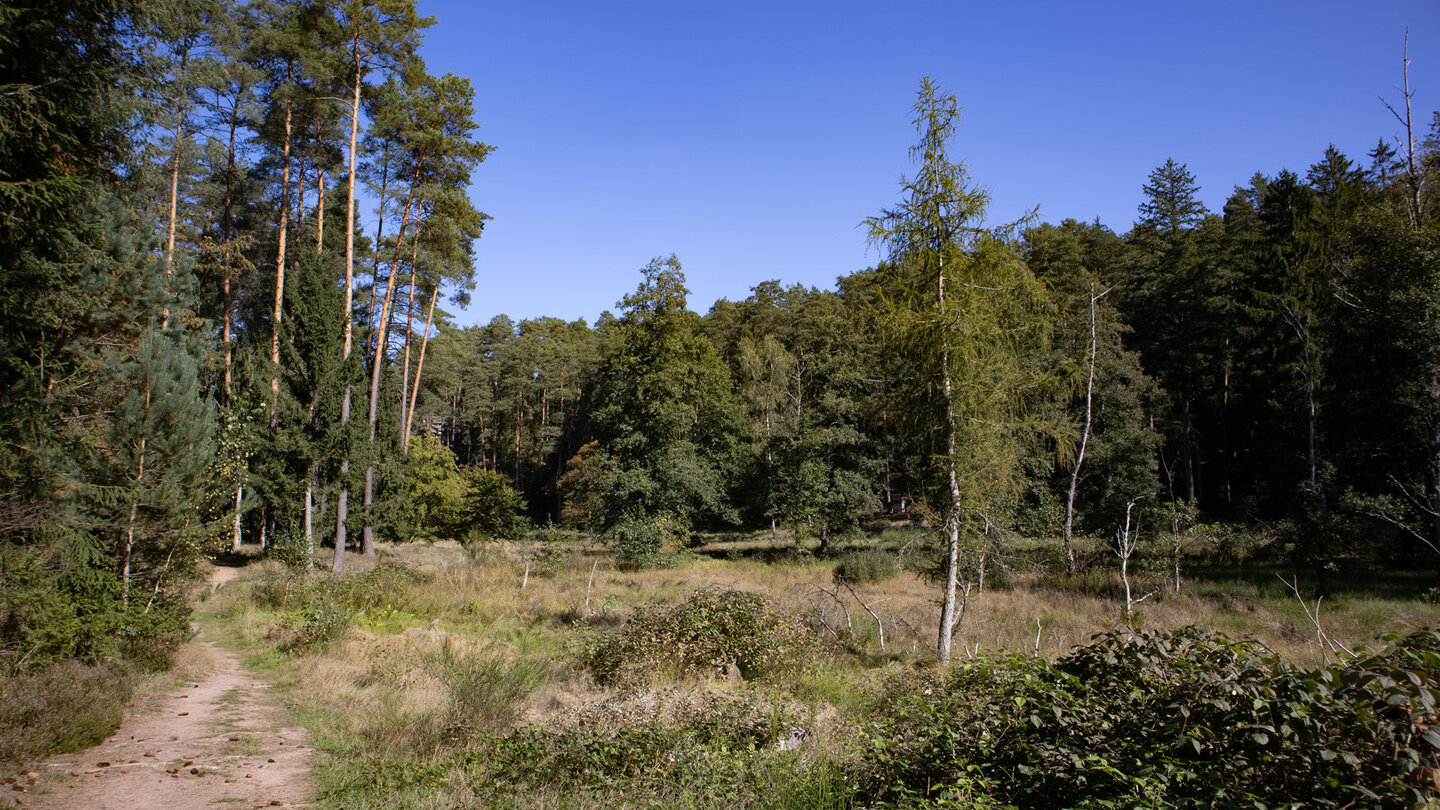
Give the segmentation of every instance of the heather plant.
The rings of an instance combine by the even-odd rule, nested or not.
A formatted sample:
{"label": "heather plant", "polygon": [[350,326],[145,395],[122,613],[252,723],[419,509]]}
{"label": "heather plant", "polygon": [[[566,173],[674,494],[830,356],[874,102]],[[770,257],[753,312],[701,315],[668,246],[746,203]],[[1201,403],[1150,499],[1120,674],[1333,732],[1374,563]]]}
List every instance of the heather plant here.
{"label": "heather plant", "polygon": [[120,723],[124,704],[131,694],[131,681],[123,669],[111,664],[88,665],[72,660],[61,660],[32,671],[0,678],[0,763],[21,761],[29,757],[55,752],[74,751],[99,742]]}

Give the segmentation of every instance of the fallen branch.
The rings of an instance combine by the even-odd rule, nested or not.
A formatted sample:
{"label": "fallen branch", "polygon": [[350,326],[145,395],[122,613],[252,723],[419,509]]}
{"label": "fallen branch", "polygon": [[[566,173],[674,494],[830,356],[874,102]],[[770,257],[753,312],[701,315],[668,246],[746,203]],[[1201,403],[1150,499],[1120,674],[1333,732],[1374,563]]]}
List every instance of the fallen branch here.
{"label": "fallen branch", "polygon": [[1317,642],[1322,654],[1322,661],[1326,664],[1330,663],[1329,653],[1333,651],[1339,659],[1342,654],[1355,658],[1355,653],[1341,644],[1330,639],[1323,630],[1320,620],[1320,609],[1323,595],[1316,598],[1313,614],[1298,588],[1298,575],[1293,576],[1291,581],[1287,581],[1277,573],[1277,578],[1289,588],[1298,600],[1306,616],[1315,627]]}
{"label": "fallen branch", "polygon": [[837,592],[832,592],[817,584],[812,583],[812,587],[831,598],[841,609],[847,625],[847,629],[853,632],[853,626],[848,609],[844,601],[839,597]]}
{"label": "fallen branch", "polygon": [[[856,600],[876,622],[881,651],[885,652],[885,638],[883,625],[877,614],[872,610],[870,606],[863,601],[848,582],[841,580],[841,584],[845,587]],[[876,601],[874,604],[879,604],[891,598]]]}

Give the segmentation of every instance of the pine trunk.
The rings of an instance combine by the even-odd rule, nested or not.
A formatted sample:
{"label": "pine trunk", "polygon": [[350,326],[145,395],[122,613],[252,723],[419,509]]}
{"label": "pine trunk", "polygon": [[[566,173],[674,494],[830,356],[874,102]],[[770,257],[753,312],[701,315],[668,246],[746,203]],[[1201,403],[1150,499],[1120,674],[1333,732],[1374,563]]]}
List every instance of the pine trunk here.
{"label": "pine trunk", "polygon": [[417,362],[414,380],[402,433],[402,454],[408,452],[408,443],[412,427],[416,401],[418,397],[418,393],[426,350],[428,345],[428,336],[433,324],[433,317],[439,290],[438,286],[433,290],[428,309],[425,329]]}
{"label": "pine trunk", "polygon": [[[351,354],[353,330],[354,219],[355,214],[358,125],[362,71],[359,55],[359,35],[351,42],[355,68],[352,98],[347,180],[347,215],[345,263],[345,317],[342,359],[348,360]],[[343,571],[346,538],[347,532],[349,455],[348,450],[342,461],[339,479],[340,490],[337,502],[337,519],[333,571]],[[348,424],[350,416],[352,388],[347,380],[345,396],[342,401],[341,425],[343,431]]]}
{"label": "pine trunk", "polygon": [[180,168],[185,110],[184,97],[184,88],[188,55],[188,47],[181,54],[178,69],[177,81],[179,88],[177,99],[176,120],[173,139],[171,184],[169,198],[169,210],[164,270],[164,279],[166,296],[162,309],[162,329],[169,329],[170,313],[169,285],[174,273],[174,254],[178,200],[178,183]]}
{"label": "pine trunk", "polygon": [[371,507],[373,503],[374,449],[378,419],[378,402],[384,355],[388,340],[391,307],[393,303],[399,256],[415,197],[413,185],[403,213],[381,311],[379,331],[375,344],[369,393],[368,424],[371,459],[368,463],[364,480],[363,503],[364,526],[361,552],[366,555],[374,555],[374,536]]}
{"label": "pine trunk", "polygon": [[[418,258],[419,232],[417,226],[417,232],[412,241],[412,255],[407,292],[407,305],[405,339],[402,364],[401,407],[402,422],[408,425],[408,420],[404,417],[409,411],[410,361],[411,338],[413,334],[414,301],[415,289],[415,266]],[[408,429],[402,431],[402,454],[408,449]]]}
{"label": "pine trunk", "polygon": [[270,417],[270,427],[273,432],[278,426],[278,379],[280,363],[280,330],[283,313],[283,303],[289,200],[289,180],[292,122],[292,104],[288,98],[285,103],[284,134],[282,153],[282,178],[275,289],[272,319],[271,365],[272,363]]}

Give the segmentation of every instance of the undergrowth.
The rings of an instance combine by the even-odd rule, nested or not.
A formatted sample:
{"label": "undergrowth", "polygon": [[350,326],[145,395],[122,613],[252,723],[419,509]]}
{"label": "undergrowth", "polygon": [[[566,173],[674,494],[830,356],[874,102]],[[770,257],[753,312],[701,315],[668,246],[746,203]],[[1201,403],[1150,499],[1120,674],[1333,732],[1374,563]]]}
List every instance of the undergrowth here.
{"label": "undergrowth", "polygon": [[593,637],[585,653],[586,666],[599,683],[626,687],[642,684],[659,673],[673,677],[700,674],[726,674],[732,668],[746,679],[782,676],[802,672],[814,665],[819,646],[812,633],[794,615],[788,615],[766,597],[756,593],[708,587],[694,592],[678,605],[653,605],[640,608],[622,628]]}

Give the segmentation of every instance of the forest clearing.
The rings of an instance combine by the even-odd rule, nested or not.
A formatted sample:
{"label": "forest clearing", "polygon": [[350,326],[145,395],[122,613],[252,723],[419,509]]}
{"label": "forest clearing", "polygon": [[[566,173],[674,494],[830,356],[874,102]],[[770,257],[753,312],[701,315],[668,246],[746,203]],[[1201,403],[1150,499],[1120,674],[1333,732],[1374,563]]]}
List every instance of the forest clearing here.
{"label": "forest clearing", "polygon": [[[700,258],[648,248],[664,212],[624,213],[621,198],[659,196],[656,178],[754,136],[697,136],[689,74],[644,65],[587,92],[573,89],[651,47],[610,48],[600,30],[633,38],[647,20],[540,14],[538,46],[479,86],[451,70],[470,43],[437,50],[425,38],[455,37],[428,8],[476,22],[470,4],[397,0],[0,0],[0,763],[3,803],[23,807],[308,806],[330,808],[1179,808],[1440,807],[1440,121],[1416,93],[1409,28],[1400,29],[1368,143],[1294,145],[1208,199],[1191,165],[1162,153],[1132,175],[1126,222],[996,214],[998,193],[971,174],[960,96],[928,70],[907,76],[890,120],[840,82],[856,128],[884,118],[885,138],[850,142],[851,127],[813,123],[807,134],[809,180],[755,180],[807,159],[793,145],[750,177],[694,181],[721,211],[673,194],[660,206],[687,212],[674,237]],[[517,145],[521,198],[550,179],[540,228],[507,266],[486,266],[477,250],[508,197],[481,183],[496,149],[478,137],[487,89],[554,75],[575,103],[679,80],[630,126],[642,163],[606,180],[544,174],[595,143],[607,168],[628,148],[565,119],[562,144]],[[810,214],[853,230],[854,255],[795,281],[778,245],[833,242],[801,234]],[[750,207],[784,195],[787,182],[805,191],[769,216],[788,230],[765,249],[736,236]],[[824,180],[903,165],[899,179],[831,210]],[[554,36],[601,45],[593,66],[530,64]],[[599,277],[594,320],[544,307]],[[1020,156],[1017,127],[997,149],[1006,161],[1056,167],[1060,145]],[[516,319],[486,299],[527,276],[536,286]],[[696,298],[697,278],[743,278],[748,294]],[[499,3],[495,27],[462,32],[504,47],[516,8]],[[594,221],[644,235],[643,254],[586,230]],[[692,232],[754,253],[721,267]],[[529,99],[501,127],[566,108]],[[807,43],[813,19],[773,17]],[[570,196],[603,189],[574,216]],[[1109,158],[1129,166],[1129,133]]]}

